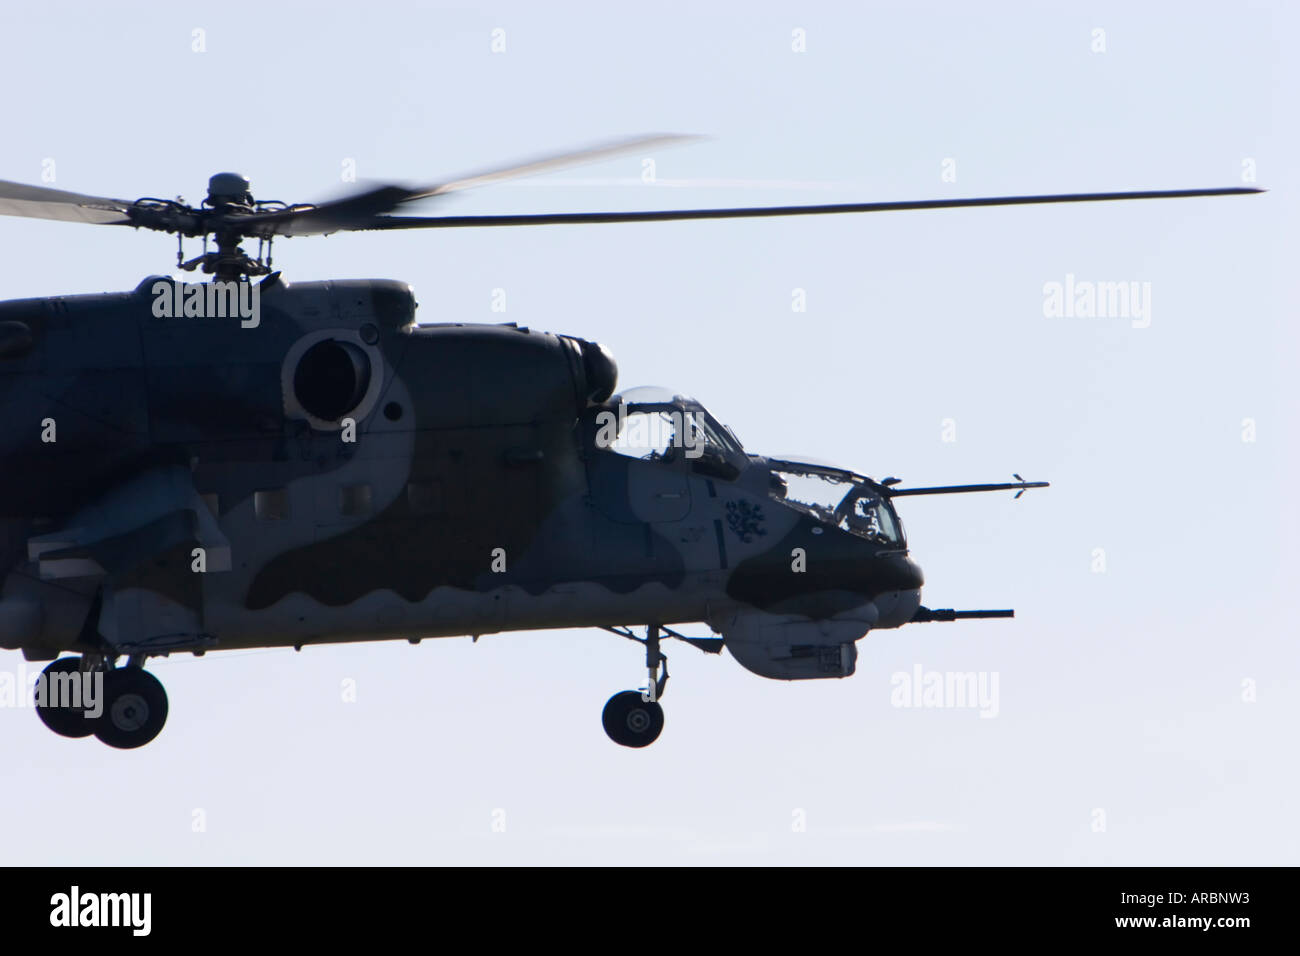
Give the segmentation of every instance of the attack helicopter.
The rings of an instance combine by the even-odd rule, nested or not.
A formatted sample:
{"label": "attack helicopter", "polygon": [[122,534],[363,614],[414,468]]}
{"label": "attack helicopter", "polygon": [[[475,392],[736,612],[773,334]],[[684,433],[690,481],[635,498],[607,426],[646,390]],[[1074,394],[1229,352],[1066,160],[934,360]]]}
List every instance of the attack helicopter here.
{"label": "attack helicopter", "polygon": [[[318,205],[257,201],[242,174],[218,173],[199,206],[158,198],[119,200],[0,180],[0,214],[145,229],[178,236],[177,268],[211,277],[195,284],[153,275],[126,292],[0,301],[0,646],[49,664],[36,682],[36,713],[54,733],[130,749],[154,740],[168,716],[168,695],[144,665],[152,657],[233,649],[469,635],[549,628],[601,628],[643,645],[646,678],[642,689],[616,693],[602,711],[603,728],[617,744],[642,748],[660,735],[668,674],[665,639],[730,656],[756,675],[783,680],[843,678],[854,674],[858,642],[873,629],[1013,615],[1011,610],[930,609],[921,604],[922,576],[894,504],[901,497],[1046,488],[1041,480],[915,488],[824,463],[762,456],[688,394],[662,389],[619,389],[616,362],[607,347],[575,336],[504,325],[417,322],[413,289],[396,280],[290,281],[271,265],[273,240],[343,231],[649,222],[1237,195],[1261,190],[1224,188],[652,211],[440,216],[401,215],[412,203],[503,180],[678,142],[663,135],[624,140],[424,185],[381,184]],[[691,636],[677,628],[703,622],[716,637]],[[186,260],[184,240],[203,239],[203,253]]]}

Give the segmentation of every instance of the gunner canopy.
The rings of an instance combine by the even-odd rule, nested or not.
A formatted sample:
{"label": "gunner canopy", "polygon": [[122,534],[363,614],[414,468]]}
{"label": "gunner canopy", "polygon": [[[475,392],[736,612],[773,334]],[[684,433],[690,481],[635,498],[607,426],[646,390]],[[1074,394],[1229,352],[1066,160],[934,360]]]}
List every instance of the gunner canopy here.
{"label": "gunner canopy", "polygon": [[900,521],[887,496],[880,493],[879,486],[863,476],[832,466],[774,458],[769,461],[772,472],[771,497],[826,523],[883,546],[900,549],[905,548],[905,539]]}

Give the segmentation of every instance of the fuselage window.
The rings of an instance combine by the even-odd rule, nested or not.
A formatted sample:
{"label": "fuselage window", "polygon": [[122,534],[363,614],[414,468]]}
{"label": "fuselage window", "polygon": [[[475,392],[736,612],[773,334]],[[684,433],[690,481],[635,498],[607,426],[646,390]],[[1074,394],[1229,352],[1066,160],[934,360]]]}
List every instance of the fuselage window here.
{"label": "fuselage window", "polygon": [[254,493],[254,504],[256,517],[263,520],[285,520],[288,516],[288,498],[286,489],[259,490]]}

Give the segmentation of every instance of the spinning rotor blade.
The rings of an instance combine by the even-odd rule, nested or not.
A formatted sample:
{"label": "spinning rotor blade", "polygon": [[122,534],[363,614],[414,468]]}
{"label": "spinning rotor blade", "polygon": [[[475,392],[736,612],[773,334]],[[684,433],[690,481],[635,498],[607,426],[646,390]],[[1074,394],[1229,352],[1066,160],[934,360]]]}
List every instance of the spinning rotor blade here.
{"label": "spinning rotor blade", "polygon": [[580,224],[769,217],[995,206],[1236,195],[1260,193],[1266,190],[1244,187],[1041,195],[835,204],[648,211],[425,217],[376,216],[371,222],[350,227],[363,230],[534,225]]}
{"label": "spinning rotor blade", "polygon": [[226,258],[237,273],[237,244],[241,238],[271,239],[276,236],[320,235],[341,231],[533,225],[585,224],[795,216],[995,206],[1257,194],[1264,190],[1245,187],[1140,191],[727,208],[497,215],[436,216],[393,216],[392,212],[405,204],[487,184],[697,139],[672,133],[632,137],[472,173],[431,185],[415,186],[380,184],[326,203],[287,206],[276,203],[257,204],[251,197],[212,195],[198,208],[177,201],[144,198],[132,201],[92,196],[0,180],[0,214],[99,224],[127,225],[186,236],[217,235],[219,247],[234,251]]}
{"label": "spinning rotor blade", "polygon": [[292,236],[323,234],[340,230],[373,228],[369,223],[402,204],[505,180],[606,159],[631,152],[677,144],[699,138],[680,134],[656,134],[619,140],[585,149],[554,154],[489,170],[468,174],[439,184],[411,187],[388,184],[375,187],[355,195],[305,208],[238,216],[239,228],[250,235],[268,237],[273,235]]}
{"label": "spinning rotor blade", "polygon": [[133,204],[128,201],[98,197],[0,180],[0,214],[32,218],[100,224],[132,224],[126,212]]}
{"label": "spinning rotor blade", "polygon": [[466,175],[434,187],[410,198],[420,199],[520,177],[533,175],[579,164],[594,162],[635,151],[682,144],[703,138],[686,134],[652,134],[613,141],[581,150],[553,154],[495,169]]}

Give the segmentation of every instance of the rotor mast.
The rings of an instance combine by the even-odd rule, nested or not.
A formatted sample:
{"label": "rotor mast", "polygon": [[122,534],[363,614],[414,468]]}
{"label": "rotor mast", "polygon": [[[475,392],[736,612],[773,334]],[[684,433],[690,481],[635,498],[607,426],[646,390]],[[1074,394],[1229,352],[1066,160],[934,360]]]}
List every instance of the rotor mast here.
{"label": "rotor mast", "polygon": [[240,245],[246,234],[239,227],[239,216],[253,214],[259,208],[251,193],[251,182],[239,173],[225,172],[210,176],[207,195],[202,205],[214,213],[217,225],[212,234],[217,248],[215,253],[207,252],[193,260],[180,263],[181,268],[188,270],[200,267],[203,272],[214,275],[214,281],[239,281],[243,276],[264,275],[270,271],[269,264],[249,256]]}

